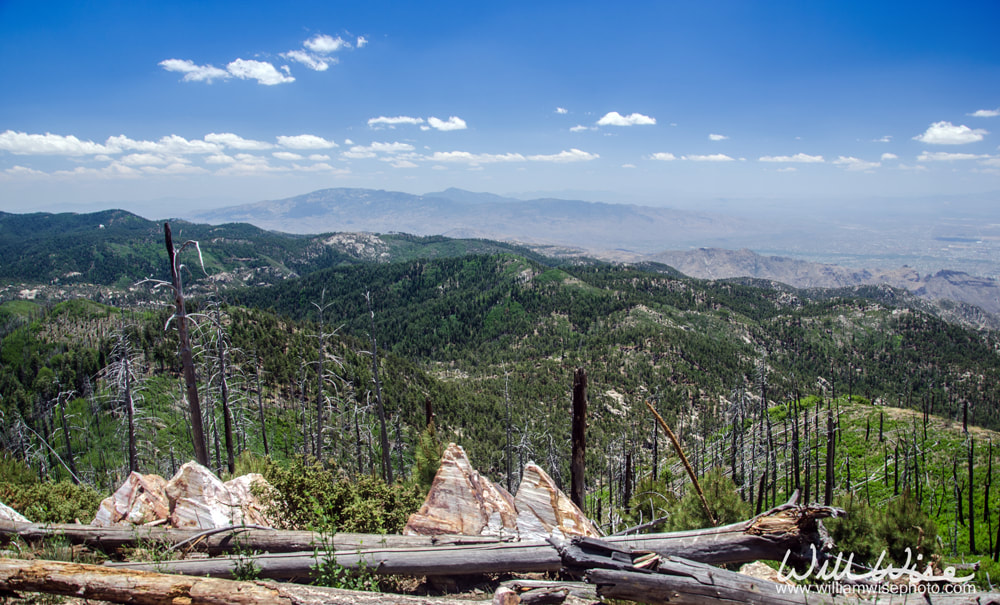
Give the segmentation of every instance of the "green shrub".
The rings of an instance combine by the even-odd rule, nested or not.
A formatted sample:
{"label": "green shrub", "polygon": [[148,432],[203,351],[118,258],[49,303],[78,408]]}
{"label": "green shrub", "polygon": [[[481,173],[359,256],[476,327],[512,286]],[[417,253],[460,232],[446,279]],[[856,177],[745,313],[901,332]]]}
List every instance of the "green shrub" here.
{"label": "green shrub", "polygon": [[4,451],[0,453],[0,485],[15,486],[26,486],[34,484],[38,482],[37,474],[22,460],[16,458],[8,452]]}
{"label": "green shrub", "polygon": [[[718,526],[744,520],[751,515],[751,506],[741,499],[737,487],[729,477],[725,476],[720,469],[714,469],[700,479],[700,485]],[[674,531],[711,527],[712,524],[693,485],[689,485],[685,495],[672,510],[667,523],[669,530]]]}
{"label": "green shrub", "polygon": [[306,529],[324,532],[401,533],[410,514],[417,511],[423,501],[423,495],[418,487],[399,484],[387,485],[379,479],[365,476],[352,479],[337,476],[317,463],[298,459],[285,466],[270,463],[263,474],[276,491],[270,495],[272,516],[285,528]]}
{"label": "green shrub", "polygon": [[852,493],[835,500],[834,505],[845,510],[846,516],[825,520],[824,524],[828,529],[834,541],[836,549],[843,553],[845,558],[850,554],[854,554],[854,561],[871,567],[887,547],[885,540],[879,530],[879,522],[873,509],[867,505],[865,501]]}
{"label": "green shrub", "polygon": [[936,550],[937,526],[906,488],[901,495],[889,502],[878,524],[879,533],[886,543],[889,558],[901,565],[907,561],[906,548],[911,548],[910,564],[915,563],[918,555],[923,555],[923,561],[929,561],[931,556]]}
{"label": "green shrub", "polygon": [[78,520],[87,524],[93,518],[103,496],[89,486],[72,484],[68,479],[57,482],[40,482],[28,485],[0,484],[0,500],[19,512],[34,523],[72,523]]}

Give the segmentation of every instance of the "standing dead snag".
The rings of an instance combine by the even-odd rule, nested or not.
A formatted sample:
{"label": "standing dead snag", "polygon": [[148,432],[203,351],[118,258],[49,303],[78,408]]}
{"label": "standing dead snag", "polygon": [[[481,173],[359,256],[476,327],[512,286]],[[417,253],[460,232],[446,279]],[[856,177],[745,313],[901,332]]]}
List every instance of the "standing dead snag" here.
{"label": "standing dead snag", "polygon": [[586,391],[587,387],[587,375],[584,368],[578,368],[574,374],[572,405],[572,448],[571,471],[571,500],[579,509],[585,513],[585,463],[586,441],[587,407]]}
{"label": "standing dead snag", "polygon": [[708,504],[696,475],[683,451],[677,438],[673,432],[647,399],[645,403],[647,407],[653,414],[657,421],[663,429],[670,439],[683,464],[702,503],[708,518],[713,526],[717,526],[717,522]]}
{"label": "standing dead snag", "polygon": [[192,436],[196,461],[207,468],[210,464],[203,430],[202,417],[192,352],[188,330],[184,296],[183,292],[180,265],[177,258],[179,252],[190,244],[198,248],[197,242],[188,241],[183,244],[180,250],[175,250],[169,223],[164,223],[165,241],[170,267],[176,310],[172,319],[176,319],[177,323],[180,353],[191,419]]}

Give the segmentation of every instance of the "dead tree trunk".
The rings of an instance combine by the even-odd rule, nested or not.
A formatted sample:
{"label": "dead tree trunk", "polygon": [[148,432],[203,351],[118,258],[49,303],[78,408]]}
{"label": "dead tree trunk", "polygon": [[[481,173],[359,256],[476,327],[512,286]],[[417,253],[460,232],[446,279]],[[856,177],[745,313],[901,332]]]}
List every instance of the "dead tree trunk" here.
{"label": "dead tree trunk", "polygon": [[[202,414],[198,392],[192,352],[188,331],[187,320],[180,268],[177,257],[177,252],[174,247],[169,223],[164,223],[165,241],[167,253],[170,264],[172,283],[176,308],[174,318],[177,324],[180,354],[189,408],[194,452],[196,461],[203,466],[209,467],[210,463],[204,433],[202,421]],[[182,248],[187,245],[187,241]]]}
{"label": "dead tree trunk", "polygon": [[584,368],[577,368],[574,375],[572,403],[572,447],[571,470],[571,500],[579,509],[585,513],[585,465],[587,410],[587,375]]}

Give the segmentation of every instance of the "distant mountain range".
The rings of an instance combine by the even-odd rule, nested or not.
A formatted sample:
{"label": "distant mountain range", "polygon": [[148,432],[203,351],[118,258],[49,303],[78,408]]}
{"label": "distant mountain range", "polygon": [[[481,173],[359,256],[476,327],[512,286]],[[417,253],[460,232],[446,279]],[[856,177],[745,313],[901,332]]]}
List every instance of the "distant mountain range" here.
{"label": "distant mountain range", "polygon": [[719,215],[663,208],[555,199],[522,200],[455,189],[421,195],[378,190],[341,188],[322,190],[290,198],[222,208],[195,214],[191,219],[210,223],[247,222],[266,229],[295,233],[362,231],[383,233],[402,232],[418,235],[442,235],[458,238],[480,238],[524,243],[572,246],[592,252],[607,251],[629,252],[641,255],[668,249],[698,245],[725,246],[729,236],[743,233],[747,227],[744,221]]}
{"label": "distant mountain range", "polygon": [[[907,219],[905,231],[890,233],[847,227],[824,220],[817,225],[775,220],[773,215],[762,220],[667,208],[544,198],[523,200],[453,188],[423,195],[371,189],[334,188],[288,198],[210,210],[188,217],[195,221],[213,223],[246,222],[268,230],[302,234],[336,232],[407,233],[417,235],[442,235],[454,238],[478,238],[527,244],[546,254],[588,256],[612,261],[651,261],[667,264],[692,277],[711,279],[746,277],[777,281],[798,288],[840,288],[879,284],[901,288],[928,300],[945,299],[976,306],[992,314],[1000,314],[1000,282],[943,268],[953,266],[947,248],[995,244],[992,238],[943,237],[939,221],[930,244],[913,244],[919,237]],[[866,246],[887,249],[916,246],[911,256],[927,258],[939,268],[923,272],[906,265],[890,269],[856,268],[755,253],[750,248],[800,251],[814,259],[836,231],[857,233],[855,240],[844,240],[844,246],[851,249],[855,260],[864,259]],[[893,255],[872,253],[870,259],[883,263]],[[824,256],[831,258],[845,256],[841,250],[828,250]],[[817,248],[807,248],[814,228]]]}

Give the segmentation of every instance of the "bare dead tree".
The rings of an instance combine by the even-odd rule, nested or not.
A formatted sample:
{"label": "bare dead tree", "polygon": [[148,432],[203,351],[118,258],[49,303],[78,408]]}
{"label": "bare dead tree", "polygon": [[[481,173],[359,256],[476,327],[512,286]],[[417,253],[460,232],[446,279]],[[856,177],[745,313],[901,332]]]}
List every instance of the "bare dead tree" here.
{"label": "bare dead tree", "polygon": [[171,271],[171,282],[152,280],[156,287],[169,287],[173,291],[176,311],[167,322],[166,329],[172,321],[176,321],[178,333],[180,354],[191,423],[193,447],[196,461],[206,467],[210,465],[203,426],[202,415],[191,343],[188,330],[188,319],[183,288],[182,271],[185,267],[180,263],[179,256],[188,246],[193,246],[198,252],[200,264],[204,270],[204,264],[198,242],[191,240],[186,241],[179,250],[175,248],[169,223],[164,223],[165,244]]}
{"label": "bare dead tree", "polygon": [[585,511],[585,464],[586,442],[587,406],[587,374],[583,367],[575,369],[572,394],[572,448],[571,471],[571,499],[581,511]]}
{"label": "bare dead tree", "polygon": [[128,337],[128,331],[123,321],[114,334],[114,343],[111,353],[111,362],[100,371],[99,377],[106,381],[111,391],[112,403],[114,408],[124,409],[128,448],[129,472],[138,472],[138,460],[136,417],[137,403],[141,401],[141,391],[138,387],[142,373],[141,358],[132,347]]}
{"label": "bare dead tree", "polygon": [[371,328],[369,333],[371,345],[372,368],[376,399],[376,408],[380,425],[380,440],[382,452],[382,467],[383,479],[388,483],[393,483],[393,475],[391,462],[384,404],[381,391],[381,384],[378,371],[378,362],[377,343],[375,335],[374,312],[372,308],[370,292],[365,291],[365,298],[370,316],[370,324]]}

